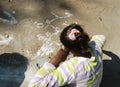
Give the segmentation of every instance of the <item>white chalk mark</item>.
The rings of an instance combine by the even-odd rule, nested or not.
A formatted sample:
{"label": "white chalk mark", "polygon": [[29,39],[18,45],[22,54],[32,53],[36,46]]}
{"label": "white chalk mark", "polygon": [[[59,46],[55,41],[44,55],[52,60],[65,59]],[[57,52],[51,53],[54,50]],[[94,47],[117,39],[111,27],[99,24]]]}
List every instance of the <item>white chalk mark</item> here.
{"label": "white chalk mark", "polygon": [[[54,52],[55,48],[52,47],[53,43],[52,44],[46,43],[45,45],[44,43],[40,50],[38,50],[37,54],[38,56],[41,55],[39,56],[49,55]],[[49,44],[49,45],[48,46],[48,44]]]}
{"label": "white chalk mark", "polygon": [[0,45],[8,45],[11,41],[13,39],[13,35],[9,35],[9,36],[10,37],[6,38],[2,35],[0,33]]}
{"label": "white chalk mark", "polygon": [[59,16],[56,14],[52,12],[50,13],[56,17],[53,19],[62,19],[67,18],[72,16],[72,14],[68,12],[67,13],[66,11],[64,16]]}
{"label": "white chalk mark", "polygon": [[37,28],[43,28],[44,27],[43,23],[38,23],[36,24]]}
{"label": "white chalk mark", "polygon": [[66,21],[61,25],[68,26],[70,24]]}
{"label": "white chalk mark", "polygon": [[60,33],[61,31],[59,27],[56,27],[52,25],[50,25],[54,30],[54,34],[52,35],[56,35]]}
{"label": "white chalk mark", "polygon": [[40,28],[39,29],[44,27],[44,24],[43,23],[35,22],[34,23],[36,26],[36,28]]}
{"label": "white chalk mark", "polygon": [[62,44],[52,40],[52,38],[56,36],[60,31],[59,29],[58,31],[56,27],[55,30],[56,28],[55,32],[53,33],[46,32],[45,36],[41,35],[42,34],[37,35],[38,39],[39,40],[43,42],[41,43],[43,43],[41,47],[37,52],[36,56],[34,57],[37,58],[40,54],[41,58],[42,56],[46,56],[50,55],[48,56],[52,55],[52,54],[55,50],[58,45],[58,47]]}
{"label": "white chalk mark", "polygon": [[54,16],[56,17],[50,20],[47,19],[45,22],[46,22],[46,24],[45,28],[52,27],[54,30],[55,28],[53,28],[52,21],[53,22],[59,19],[63,19],[68,18],[74,15],[70,14],[72,13],[67,12],[66,11],[64,16],[59,16],[56,14],[52,12],[50,13]]}
{"label": "white chalk mark", "polygon": [[52,12],[50,13],[53,15],[57,18],[59,18],[59,16]]}
{"label": "white chalk mark", "polygon": [[67,13],[66,11],[64,16],[59,16],[56,14],[52,12],[51,13],[54,17],[54,18],[50,20],[46,19],[45,24],[46,22],[45,26],[46,25],[45,27],[43,23],[35,22],[34,23],[36,26],[36,28],[42,28],[46,29],[46,28],[50,27],[54,29],[55,29],[55,26],[52,25],[52,21],[53,22],[59,19],[63,19],[68,18],[72,16],[72,14],[68,12]]}
{"label": "white chalk mark", "polygon": [[[45,35],[39,34],[37,36],[38,40],[42,41],[42,43],[43,43],[41,47],[37,52],[37,53],[33,59],[37,58],[38,56],[42,56],[40,57],[45,56],[51,56],[49,55],[53,54],[53,52],[57,49],[55,48],[61,46],[61,43],[53,40],[53,38],[57,37],[55,36],[58,35],[61,31],[62,30],[58,27],[53,25],[52,23],[60,19],[63,19],[68,18],[72,16],[72,14],[68,12],[67,13],[66,11],[64,16],[60,16],[52,12],[50,13],[55,17],[53,19],[49,20],[48,19],[45,21],[46,25],[45,23],[46,26],[43,25],[45,24],[41,23],[40,26],[42,25],[42,27],[39,28],[44,28],[44,29],[49,27],[55,30],[54,31],[53,33],[48,32],[47,31]],[[33,23],[36,24],[40,25],[38,23],[38,22]],[[68,25],[68,23],[64,23],[67,25]]]}

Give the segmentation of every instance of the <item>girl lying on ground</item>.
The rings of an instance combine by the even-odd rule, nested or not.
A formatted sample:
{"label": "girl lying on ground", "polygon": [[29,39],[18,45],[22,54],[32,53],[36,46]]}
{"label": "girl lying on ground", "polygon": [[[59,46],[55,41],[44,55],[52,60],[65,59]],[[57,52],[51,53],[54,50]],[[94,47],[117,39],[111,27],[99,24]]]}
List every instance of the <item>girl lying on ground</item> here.
{"label": "girl lying on ground", "polygon": [[[64,47],[64,48],[59,49],[57,53],[56,53],[54,57],[52,57],[50,61],[45,63],[36,74],[31,81],[29,85],[31,87],[61,87],[59,86],[66,87],[99,87],[102,78],[103,68],[103,63],[101,58],[102,50],[102,46],[103,46],[105,42],[105,38],[104,35],[95,35],[90,38],[87,33],[83,30],[81,26],[77,24],[72,24],[68,26],[61,32],[60,39]],[[66,59],[70,52],[73,54],[73,57],[67,60]]]}

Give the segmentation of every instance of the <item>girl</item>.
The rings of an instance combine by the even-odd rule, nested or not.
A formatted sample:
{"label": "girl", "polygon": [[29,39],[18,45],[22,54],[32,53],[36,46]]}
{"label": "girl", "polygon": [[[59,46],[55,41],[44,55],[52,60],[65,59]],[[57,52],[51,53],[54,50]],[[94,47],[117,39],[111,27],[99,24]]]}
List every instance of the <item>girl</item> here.
{"label": "girl", "polygon": [[[102,35],[96,35],[91,38],[88,35],[82,28],[80,25],[76,24],[72,24],[68,26],[61,32],[60,39],[61,41],[64,46],[64,48],[61,48],[55,55],[50,61],[45,63],[42,68],[40,68],[33,79],[31,81],[29,85],[31,87],[57,87],[61,86],[68,87],[99,87],[101,81],[103,70],[103,65],[101,57],[102,49],[102,47],[105,41],[105,37]],[[68,60],[66,60],[66,59],[70,52],[73,54],[73,57]]]}

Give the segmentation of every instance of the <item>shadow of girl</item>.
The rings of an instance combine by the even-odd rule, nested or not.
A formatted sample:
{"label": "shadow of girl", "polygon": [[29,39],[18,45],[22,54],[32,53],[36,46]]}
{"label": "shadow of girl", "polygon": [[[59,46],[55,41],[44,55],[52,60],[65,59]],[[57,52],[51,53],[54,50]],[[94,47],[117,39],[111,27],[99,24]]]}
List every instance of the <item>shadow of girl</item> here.
{"label": "shadow of girl", "polygon": [[103,60],[103,76],[102,81],[100,87],[120,87],[120,60],[119,56],[118,56],[115,54],[109,51],[103,50],[103,53],[112,59],[110,60]]}
{"label": "shadow of girl", "polygon": [[27,68],[28,62],[27,58],[17,53],[3,53],[5,54],[1,54],[0,57],[0,87],[20,87],[20,86],[23,81],[25,77],[25,76],[24,74]]}

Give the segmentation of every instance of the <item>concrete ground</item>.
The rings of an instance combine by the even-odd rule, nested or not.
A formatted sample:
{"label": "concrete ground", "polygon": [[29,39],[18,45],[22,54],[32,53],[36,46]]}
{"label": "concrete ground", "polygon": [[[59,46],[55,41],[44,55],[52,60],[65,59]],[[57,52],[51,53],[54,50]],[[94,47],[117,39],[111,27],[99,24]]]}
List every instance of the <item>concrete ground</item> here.
{"label": "concrete ground", "polygon": [[27,87],[28,84],[30,80],[34,75],[38,68],[37,66],[41,66],[44,62],[44,61],[48,61],[50,57],[54,54],[57,49],[59,49],[60,44],[59,37],[60,32],[63,28],[72,23],[77,23],[81,25],[91,36],[97,34],[102,34],[106,36],[107,40],[107,41],[104,47],[103,56],[104,68],[103,79],[101,85],[101,87],[120,87],[120,67],[119,69],[120,63],[120,48],[119,44],[120,40],[119,36],[120,34],[120,0],[0,0],[0,55],[0,83],[0,87]]}

